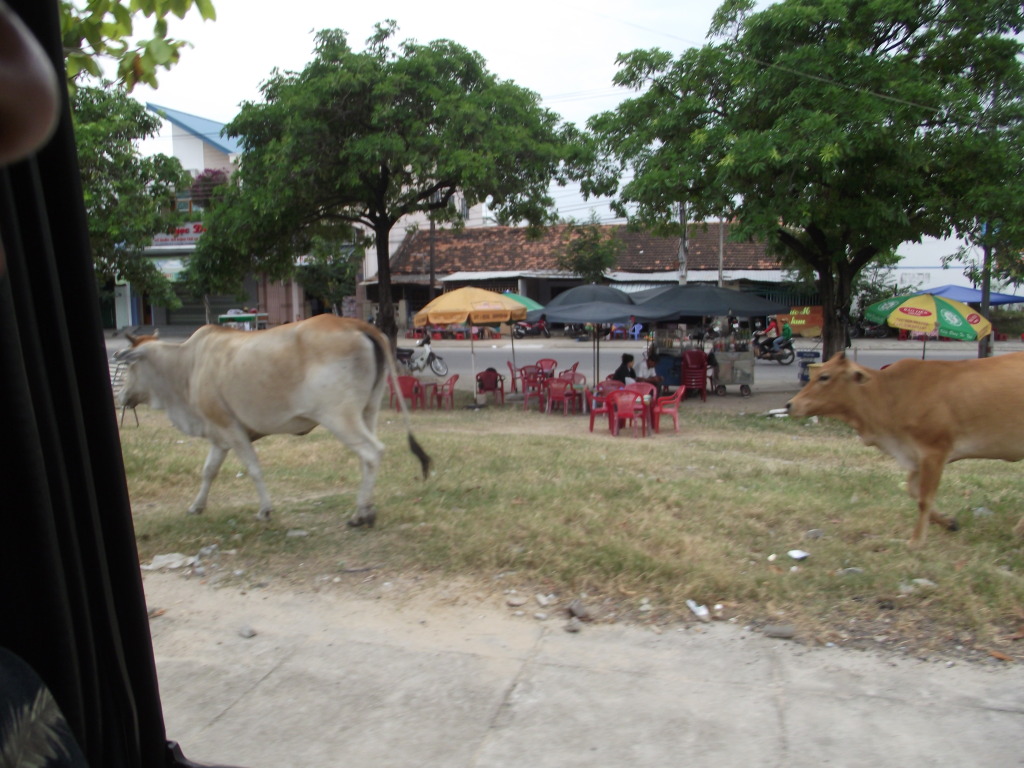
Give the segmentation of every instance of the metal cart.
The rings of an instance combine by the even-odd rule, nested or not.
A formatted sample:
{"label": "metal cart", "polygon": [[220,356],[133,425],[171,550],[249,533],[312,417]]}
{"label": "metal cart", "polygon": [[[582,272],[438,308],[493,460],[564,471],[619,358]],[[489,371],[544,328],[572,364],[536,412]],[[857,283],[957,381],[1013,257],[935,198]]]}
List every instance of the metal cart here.
{"label": "metal cart", "polygon": [[754,381],[754,363],[753,348],[748,346],[744,351],[715,350],[714,355],[715,365],[713,369],[712,385],[716,395],[725,396],[727,392],[727,386],[738,385],[742,396],[747,397],[751,395],[751,386]]}

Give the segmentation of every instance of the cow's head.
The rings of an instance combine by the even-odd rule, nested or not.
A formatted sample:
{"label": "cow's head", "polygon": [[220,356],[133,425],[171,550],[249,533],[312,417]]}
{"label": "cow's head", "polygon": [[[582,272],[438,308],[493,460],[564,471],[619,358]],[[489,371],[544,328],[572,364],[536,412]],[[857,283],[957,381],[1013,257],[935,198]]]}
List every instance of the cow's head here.
{"label": "cow's head", "polygon": [[120,350],[114,354],[114,359],[119,362],[129,363],[118,396],[119,405],[133,408],[143,404],[149,404],[151,399],[151,387],[146,384],[146,373],[140,371],[136,363],[146,357],[146,348],[149,343],[157,340],[159,335],[158,330],[149,335],[134,335],[128,332],[124,335],[132,346]]}
{"label": "cow's head", "polygon": [[840,351],[827,362],[813,370],[809,381],[802,390],[787,403],[787,408],[791,416],[799,418],[817,415],[843,418],[849,414],[851,408],[863,394],[863,387],[872,380],[874,372],[864,368],[849,360],[844,353]]}

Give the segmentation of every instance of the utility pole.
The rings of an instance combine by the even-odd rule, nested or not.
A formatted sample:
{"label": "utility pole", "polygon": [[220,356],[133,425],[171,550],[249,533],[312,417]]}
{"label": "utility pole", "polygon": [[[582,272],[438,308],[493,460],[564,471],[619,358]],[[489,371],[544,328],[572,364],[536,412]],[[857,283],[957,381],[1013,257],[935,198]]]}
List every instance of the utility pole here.
{"label": "utility pole", "polygon": [[429,285],[428,294],[429,300],[435,299],[435,222],[431,217],[430,224],[429,247]]}
{"label": "utility pole", "polygon": [[724,249],[724,218],[720,218],[719,225],[719,248],[718,271],[718,286],[723,287]]}
{"label": "utility pole", "polygon": [[436,235],[435,222],[432,215],[433,206],[440,202],[441,196],[439,191],[435,191],[431,194],[430,201],[432,205],[431,210],[429,244],[429,277],[428,300],[433,300],[435,297],[435,243]]}
{"label": "utility pole", "polygon": [[683,285],[687,284],[688,276],[688,249],[686,220],[687,216],[687,203],[684,201],[679,203],[679,219],[681,232],[679,250],[679,283]]}
{"label": "utility pole", "polygon": [[[983,317],[988,318],[990,305],[990,294],[992,246],[987,238],[982,247],[983,257],[982,284],[981,289],[982,293],[981,312]],[[993,347],[992,340],[994,331],[979,340],[978,353],[979,358],[991,357],[993,353]]]}

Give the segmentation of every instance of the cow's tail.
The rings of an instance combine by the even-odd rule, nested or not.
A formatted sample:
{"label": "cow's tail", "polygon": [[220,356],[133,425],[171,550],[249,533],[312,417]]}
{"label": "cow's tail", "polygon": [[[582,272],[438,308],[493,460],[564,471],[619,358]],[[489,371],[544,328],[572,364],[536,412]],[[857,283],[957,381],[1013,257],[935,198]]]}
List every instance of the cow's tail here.
{"label": "cow's tail", "polygon": [[388,338],[382,333],[378,331],[375,335],[371,336],[378,359],[378,371],[389,377],[397,398],[407,431],[410,450],[419,459],[424,480],[428,478],[432,460],[413,435],[410,416],[405,402],[405,398],[401,396],[398,378],[399,374],[397,368],[396,355]]}

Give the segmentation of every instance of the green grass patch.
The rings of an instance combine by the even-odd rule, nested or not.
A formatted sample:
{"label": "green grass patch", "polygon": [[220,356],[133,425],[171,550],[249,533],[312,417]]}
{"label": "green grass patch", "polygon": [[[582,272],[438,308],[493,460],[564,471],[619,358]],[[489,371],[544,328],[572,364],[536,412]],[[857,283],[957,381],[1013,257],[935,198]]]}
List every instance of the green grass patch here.
{"label": "green grass patch", "polygon": [[[193,553],[215,543],[246,580],[277,579],[301,586],[369,566],[381,571],[465,578],[492,586],[500,574],[502,585],[586,596],[619,616],[655,624],[690,619],[686,599],[722,607],[722,617],[744,623],[791,621],[810,639],[849,645],[888,645],[915,652],[1017,652],[1011,637],[1024,622],[1024,553],[1012,530],[1022,507],[1018,465],[974,460],[949,466],[939,492],[939,508],[958,517],[963,530],[952,534],[932,526],[923,549],[906,547],[916,512],[895,462],[863,444],[842,424],[723,414],[696,403],[686,403],[678,434],[669,431],[647,439],[610,435],[602,421],[590,433],[587,418],[522,412],[520,405],[413,413],[414,432],[435,463],[430,480],[421,480],[417,461],[408,450],[402,419],[384,410],[378,431],[387,448],[377,486],[378,523],[374,530],[348,530],[360,478],[357,459],[321,428],[304,437],[272,436],[256,443],[276,512],[269,524],[256,521],[257,499],[251,482],[233,456],[226,462],[202,517],[184,514],[196,492],[207,445],[175,431],[163,415],[140,408],[141,426],[125,425],[122,441],[142,561],[167,552]],[[656,610],[640,614],[634,609],[642,595]],[[796,548],[811,554],[799,564],[786,553]]]}

